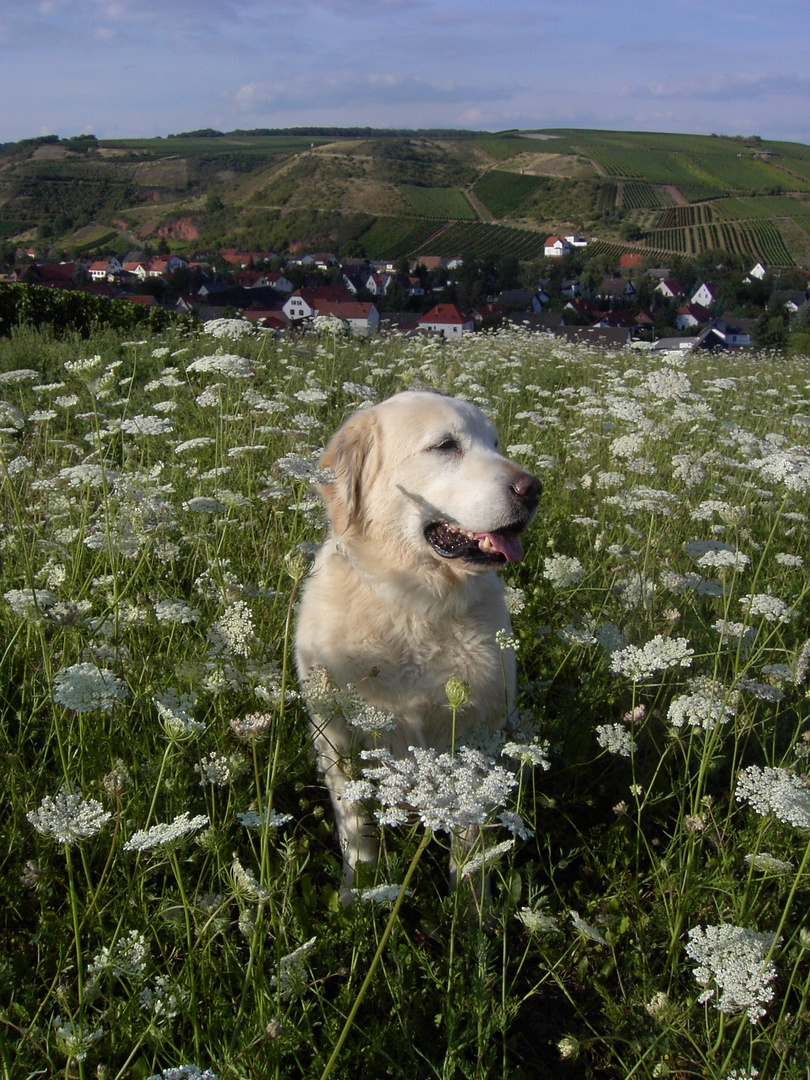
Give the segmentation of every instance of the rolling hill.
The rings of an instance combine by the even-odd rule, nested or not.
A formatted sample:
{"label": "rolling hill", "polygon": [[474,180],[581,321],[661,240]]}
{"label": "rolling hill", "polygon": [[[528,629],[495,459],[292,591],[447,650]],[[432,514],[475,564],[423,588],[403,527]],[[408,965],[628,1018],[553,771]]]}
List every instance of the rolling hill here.
{"label": "rolling hill", "polygon": [[166,240],[175,251],[237,244],[246,250],[331,249],[377,257],[500,253],[531,261],[542,256],[544,237],[553,232],[580,232],[591,240],[591,254],[632,248],[664,257],[718,250],[777,266],[810,266],[810,146],[751,138],[560,129],[490,133],[310,129],[279,132],[198,132],[147,140],[97,140],[93,137],[33,139],[0,147],[0,238],[6,245],[37,241],[58,251],[82,255]]}

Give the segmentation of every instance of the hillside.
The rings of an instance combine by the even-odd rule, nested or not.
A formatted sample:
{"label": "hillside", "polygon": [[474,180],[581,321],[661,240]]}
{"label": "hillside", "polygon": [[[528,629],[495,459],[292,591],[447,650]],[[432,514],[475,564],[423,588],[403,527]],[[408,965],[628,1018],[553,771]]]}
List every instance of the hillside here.
{"label": "hillside", "polygon": [[763,260],[772,266],[810,266],[810,146],[750,138],[556,129],[499,133],[332,131],[300,133],[200,132],[149,140],[33,139],[0,148],[0,242],[35,242],[77,255],[167,241],[177,251],[235,243],[245,249],[328,248],[380,257],[469,254],[481,258],[495,252],[529,261],[540,257],[548,233],[575,231],[600,242],[589,246],[592,254],[631,248],[662,256],[689,256],[712,250]]}

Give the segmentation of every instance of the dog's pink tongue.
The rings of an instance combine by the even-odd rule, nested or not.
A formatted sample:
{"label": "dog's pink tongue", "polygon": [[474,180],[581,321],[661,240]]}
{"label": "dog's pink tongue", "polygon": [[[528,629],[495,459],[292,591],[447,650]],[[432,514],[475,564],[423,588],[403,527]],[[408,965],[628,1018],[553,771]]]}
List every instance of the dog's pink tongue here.
{"label": "dog's pink tongue", "polygon": [[502,554],[507,561],[512,562],[520,561],[525,554],[518,534],[502,533],[483,533],[475,535],[478,541],[488,540],[492,548]]}

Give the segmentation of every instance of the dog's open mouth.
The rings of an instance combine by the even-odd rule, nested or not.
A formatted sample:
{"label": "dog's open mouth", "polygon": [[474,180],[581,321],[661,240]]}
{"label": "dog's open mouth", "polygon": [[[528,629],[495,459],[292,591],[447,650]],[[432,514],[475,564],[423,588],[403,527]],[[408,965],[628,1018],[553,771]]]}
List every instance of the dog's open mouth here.
{"label": "dog's open mouth", "polygon": [[460,528],[447,522],[441,522],[428,525],[424,534],[426,539],[436,553],[446,559],[462,559],[469,562],[489,562],[493,563],[518,562],[523,558],[524,551],[519,536],[520,526],[489,532],[477,533]]}

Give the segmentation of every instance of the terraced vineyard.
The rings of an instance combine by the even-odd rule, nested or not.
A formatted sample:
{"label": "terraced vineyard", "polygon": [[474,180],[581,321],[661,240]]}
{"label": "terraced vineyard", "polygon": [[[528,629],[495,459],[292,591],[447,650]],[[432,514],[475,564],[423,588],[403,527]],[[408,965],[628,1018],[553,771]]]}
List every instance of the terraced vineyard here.
{"label": "terraced vineyard", "polygon": [[655,207],[668,207],[672,205],[672,196],[665,188],[642,181],[632,181],[621,184],[619,204],[622,209],[637,209]]}
{"label": "terraced vineyard", "polygon": [[497,219],[516,211],[540,186],[540,180],[534,176],[508,172],[498,169],[493,169],[484,173],[472,189],[474,194]]}
{"label": "terraced vineyard", "polygon": [[463,192],[456,188],[422,187],[411,185],[402,185],[400,189],[402,193],[420,216],[442,219],[450,218],[475,220],[478,216]]}
{"label": "terraced vineyard", "polygon": [[545,234],[533,231],[478,222],[455,222],[434,236],[426,247],[423,243],[413,254],[435,255],[449,257],[461,254],[477,259],[484,259],[493,255],[529,260],[540,258],[544,255]]}
{"label": "terraced vineyard", "polygon": [[746,223],[732,221],[690,225],[673,228],[658,228],[647,233],[644,240],[647,245],[684,256],[692,256],[708,250],[722,250],[760,260],[771,266],[790,266],[794,262],[787,249],[779,231],[770,221],[754,220]]}
{"label": "terraced vineyard", "polygon": [[430,237],[445,228],[445,223],[408,218],[380,217],[375,220],[366,231],[361,234],[359,238],[369,258],[386,258],[395,260],[411,254],[415,250],[419,249]]}

